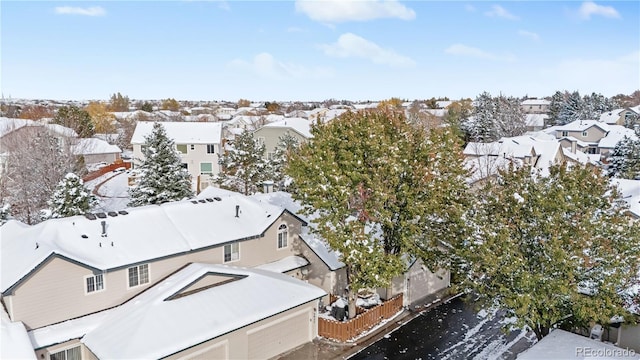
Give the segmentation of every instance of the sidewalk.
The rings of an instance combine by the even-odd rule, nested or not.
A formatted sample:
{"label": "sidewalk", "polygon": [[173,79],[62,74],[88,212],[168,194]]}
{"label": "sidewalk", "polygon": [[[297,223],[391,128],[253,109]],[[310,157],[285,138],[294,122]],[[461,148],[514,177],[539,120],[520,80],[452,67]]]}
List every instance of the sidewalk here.
{"label": "sidewalk", "polygon": [[449,287],[436,293],[426,297],[412,304],[399,315],[379,328],[367,334],[353,343],[341,343],[322,338],[317,338],[312,342],[303,345],[287,353],[285,353],[274,358],[280,360],[299,360],[303,359],[318,360],[346,359],[359,352],[410,321],[416,317],[422,312],[430,309],[453,298],[458,295],[449,295]]}

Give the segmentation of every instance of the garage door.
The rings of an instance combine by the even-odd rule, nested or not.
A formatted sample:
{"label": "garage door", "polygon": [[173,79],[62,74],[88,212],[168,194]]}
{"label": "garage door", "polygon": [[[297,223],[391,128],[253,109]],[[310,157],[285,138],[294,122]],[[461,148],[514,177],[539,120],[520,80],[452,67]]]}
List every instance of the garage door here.
{"label": "garage door", "polygon": [[248,338],[248,355],[249,359],[264,359],[269,358],[296,347],[311,340],[312,313],[309,309],[305,309],[281,318],[275,318],[267,324],[251,330],[247,332]]}
{"label": "garage door", "polygon": [[183,360],[210,360],[214,359],[219,360],[224,360],[228,359],[228,341],[224,341],[216,344],[205,347],[194,352],[193,353],[181,358]]}

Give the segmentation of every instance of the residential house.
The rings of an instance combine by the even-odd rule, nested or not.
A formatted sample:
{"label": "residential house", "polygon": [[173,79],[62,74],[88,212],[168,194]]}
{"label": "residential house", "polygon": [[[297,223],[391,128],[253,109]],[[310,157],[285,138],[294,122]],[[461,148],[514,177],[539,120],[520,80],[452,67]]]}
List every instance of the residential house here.
{"label": "residential house", "polygon": [[599,120],[601,122],[605,123],[609,125],[624,125],[625,116],[626,112],[625,109],[613,109],[613,110],[601,114]]}
{"label": "residential house", "polygon": [[284,119],[266,124],[253,133],[255,139],[261,144],[265,145],[265,151],[264,158],[271,159],[275,153],[280,139],[283,135],[288,134],[296,138],[301,145],[313,136],[310,131],[310,124],[309,120],[302,118],[284,118]]}
{"label": "residential house", "polygon": [[[194,190],[199,192],[211,185],[211,177],[217,175],[220,171],[220,166],[218,162],[221,149],[222,133],[222,124],[206,122],[160,122],[166,130],[167,136],[173,140],[182,162],[183,167],[188,171],[191,176]],[[154,122],[147,122],[139,121],[137,125],[131,140],[134,162],[145,159],[141,149],[145,143],[145,137],[151,134]]]}
{"label": "residential house", "polygon": [[528,99],[521,102],[521,107],[524,113],[531,114],[543,114],[548,113],[550,106],[551,102],[549,100],[541,99]]}
{"label": "residential house", "polygon": [[620,125],[610,125],[608,134],[598,142],[598,153],[604,157],[607,157],[613,150],[618,143],[626,137],[633,139],[639,139],[634,130],[625,127]]}
{"label": "residential house", "polygon": [[545,125],[545,121],[549,118],[547,114],[541,114],[537,113],[535,114],[526,114],[525,117],[525,122],[527,131],[538,131],[543,129]]}
{"label": "residential house", "polygon": [[565,360],[594,358],[607,359],[632,359],[639,360],[640,356],[633,351],[622,349],[611,344],[602,342],[594,339],[559,329],[553,329],[550,333],[535,344],[530,348],[517,355],[517,360],[531,360],[548,359]]}
{"label": "residential house", "polygon": [[[107,326],[107,314],[137,314],[126,312],[155,293],[158,299],[170,292],[181,296],[197,290],[196,284],[182,289],[201,277],[193,273],[186,275],[180,271],[188,263],[220,264],[247,267],[264,267],[301,278],[305,277],[308,260],[299,255],[299,235],[305,222],[285,209],[257,201],[238,194],[227,196],[162,204],[129,209],[125,211],[93,214],[49,220],[33,226],[28,226],[13,220],[0,227],[2,266],[0,281],[2,301],[11,322],[22,322],[32,338],[39,338],[34,344],[39,356],[46,357],[64,351],[80,352],[82,358],[114,357],[116,353],[95,354],[89,345],[94,344],[98,350],[105,340],[104,336],[90,337],[90,330],[103,331],[99,325]],[[249,291],[257,285],[243,279],[227,285],[231,288],[239,285],[251,300],[235,299],[238,304],[246,304],[245,311],[251,315],[235,314],[237,318],[259,320],[269,318],[269,324],[281,323],[282,318],[271,317],[279,314],[295,323],[304,317],[308,323],[315,316],[313,300],[326,294],[304,287],[300,296],[289,294],[296,302],[276,314],[272,303],[259,302],[263,294]],[[232,269],[206,268],[200,274],[213,272],[223,274],[196,281],[206,287],[225,277],[252,276],[263,278],[259,270],[251,274]],[[264,327],[245,328],[246,336],[267,328],[267,322]],[[279,341],[283,345],[299,344],[301,337],[295,337],[291,342]],[[163,310],[180,311],[194,307],[190,305],[176,309],[160,306]],[[174,344],[179,352],[192,345],[182,343]],[[229,323],[237,329],[244,328],[248,322]],[[78,346],[78,338],[86,339],[88,349]],[[158,319],[165,326],[171,323],[168,315]],[[246,346],[246,340],[240,340],[238,347]],[[221,334],[210,332],[211,340]],[[123,346],[119,351],[135,351]],[[208,303],[213,298],[208,294],[205,298]],[[113,329],[121,325],[114,320]],[[230,346],[237,340],[228,339]],[[108,315],[111,320],[120,315]],[[304,336],[315,336],[313,331]]]}
{"label": "residential house", "polygon": [[83,157],[86,165],[94,164],[103,162],[109,164],[114,163],[119,160],[120,160],[122,151],[117,145],[112,145],[105,141],[97,138],[84,138],[79,140],[76,144],[72,146],[72,153]]}
{"label": "residential house", "polygon": [[605,137],[610,130],[609,125],[596,120],[577,120],[561,126],[556,126],[546,129],[545,132],[555,135],[557,139],[572,137],[588,145],[584,152],[591,154],[598,154],[598,144],[601,139]]}

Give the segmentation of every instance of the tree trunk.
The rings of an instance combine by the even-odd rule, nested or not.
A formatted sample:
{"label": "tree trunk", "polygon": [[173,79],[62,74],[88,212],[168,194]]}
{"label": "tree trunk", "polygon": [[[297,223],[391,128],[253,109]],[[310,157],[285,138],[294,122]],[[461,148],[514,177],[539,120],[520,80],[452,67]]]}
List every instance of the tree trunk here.
{"label": "tree trunk", "polygon": [[549,332],[550,328],[548,327],[543,326],[539,324],[537,326],[533,328],[533,330],[536,336],[538,341],[542,339],[544,337],[549,334]]}
{"label": "tree trunk", "polygon": [[357,296],[355,291],[349,290],[348,297],[348,318],[351,319],[355,317],[356,315],[356,300]]}

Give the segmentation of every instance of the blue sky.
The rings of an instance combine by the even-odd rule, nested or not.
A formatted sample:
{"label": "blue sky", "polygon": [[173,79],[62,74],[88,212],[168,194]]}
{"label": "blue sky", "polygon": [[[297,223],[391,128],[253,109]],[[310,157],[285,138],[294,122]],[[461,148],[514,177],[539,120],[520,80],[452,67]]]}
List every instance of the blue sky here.
{"label": "blue sky", "polygon": [[455,99],[476,96],[483,91],[516,96],[547,96],[558,90],[577,90],[583,93],[598,92],[608,96],[640,90],[640,1],[509,1],[505,2],[477,1],[295,1],[122,1],[100,2],[78,1],[4,1],[0,2],[1,22],[1,89],[4,97],[89,100],[106,99],[116,91],[136,99],[226,100],[235,101],[241,98],[259,101],[346,99],[353,100],[377,100],[395,97],[418,99],[445,96]]}

